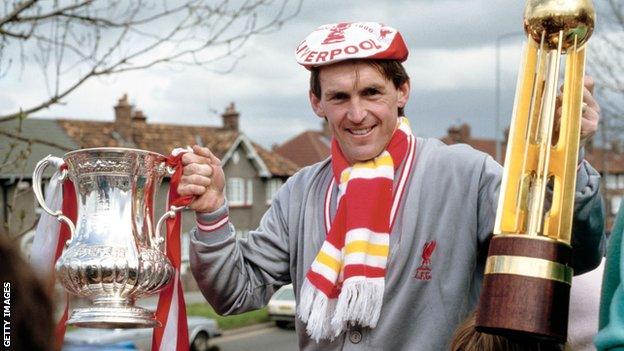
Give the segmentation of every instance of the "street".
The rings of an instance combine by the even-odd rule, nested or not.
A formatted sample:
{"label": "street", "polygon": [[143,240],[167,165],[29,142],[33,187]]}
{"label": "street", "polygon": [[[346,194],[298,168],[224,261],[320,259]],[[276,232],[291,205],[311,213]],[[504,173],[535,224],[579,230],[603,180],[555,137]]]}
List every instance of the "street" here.
{"label": "street", "polygon": [[230,335],[226,334],[211,341],[211,351],[251,351],[259,350],[286,351],[297,350],[297,336],[294,329],[281,329],[274,326],[270,326],[266,328],[256,329],[252,329],[246,332],[238,333]]}

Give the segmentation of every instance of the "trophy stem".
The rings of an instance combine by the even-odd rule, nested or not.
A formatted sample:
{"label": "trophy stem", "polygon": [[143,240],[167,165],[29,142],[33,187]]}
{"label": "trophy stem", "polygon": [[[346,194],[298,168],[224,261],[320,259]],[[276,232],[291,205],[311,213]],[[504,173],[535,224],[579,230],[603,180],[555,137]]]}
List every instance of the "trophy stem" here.
{"label": "trophy stem", "polygon": [[571,254],[571,246],[552,240],[517,236],[496,236],[491,240],[482,291],[477,314],[476,327],[478,331],[518,338],[526,336],[550,341],[565,342],[567,337],[567,329],[570,283],[572,276],[572,270],[569,266]]}

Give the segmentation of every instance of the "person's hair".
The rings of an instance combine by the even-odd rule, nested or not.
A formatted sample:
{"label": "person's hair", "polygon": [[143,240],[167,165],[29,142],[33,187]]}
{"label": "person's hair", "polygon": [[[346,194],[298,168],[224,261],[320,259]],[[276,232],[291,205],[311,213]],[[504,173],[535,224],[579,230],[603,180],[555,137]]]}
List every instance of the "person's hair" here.
{"label": "person's hair", "polygon": [[[371,66],[379,71],[383,77],[392,82],[395,88],[397,89],[410,80],[410,79],[404,67],[399,61],[393,60],[374,60],[360,60],[363,62]],[[320,79],[320,71],[321,67],[311,67],[310,85],[310,89],[316,98],[320,99],[322,95]],[[398,116],[404,116],[404,107],[398,107]],[[355,62],[357,60],[351,60]]]}
{"label": "person's hair", "polygon": [[475,313],[472,313],[456,330],[453,336],[450,348],[451,351],[560,351],[565,350],[561,344],[531,339],[523,340],[508,339],[502,336],[478,332],[475,328],[475,324],[476,320]]}
{"label": "person's hair", "polygon": [[[53,348],[54,342],[54,335],[53,306],[51,292],[35,275],[31,267],[21,255],[20,250],[13,241],[17,239],[10,239],[0,229],[0,280],[2,281],[3,299],[9,301],[10,315],[3,318],[10,322],[10,341],[12,350],[49,350]],[[3,304],[4,308],[8,306]]]}

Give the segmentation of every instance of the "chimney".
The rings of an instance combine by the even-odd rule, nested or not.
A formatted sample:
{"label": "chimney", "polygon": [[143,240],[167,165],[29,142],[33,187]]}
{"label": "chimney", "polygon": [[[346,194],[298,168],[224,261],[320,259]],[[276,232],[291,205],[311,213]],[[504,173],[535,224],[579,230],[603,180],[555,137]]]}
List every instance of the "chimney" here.
{"label": "chimney", "polygon": [[237,131],[239,130],[239,118],[240,114],[236,110],[234,102],[231,102],[222,115],[223,121],[223,129]]}
{"label": "chimney", "polygon": [[133,123],[146,123],[146,117],[143,113],[142,110],[136,109],[133,116]]}
{"label": "chimney", "polygon": [[125,94],[118,100],[118,104],[114,106],[115,114],[115,128],[116,132],[120,134],[123,139],[127,142],[132,142],[132,112],[133,106],[129,104],[127,94]]}
{"label": "chimney", "polygon": [[458,143],[463,143],[467,142],[470,138],[470,126],[467,124],[463,124],[459,126],[452,126],[447,129],[448,136],[453,142]]}
{"label": "chimney", "polygon": [[470,139],[471,129],[469,125],[465,123],[460,126],[459,132],[461,140],[464,141],[464,142],[469,140]]}

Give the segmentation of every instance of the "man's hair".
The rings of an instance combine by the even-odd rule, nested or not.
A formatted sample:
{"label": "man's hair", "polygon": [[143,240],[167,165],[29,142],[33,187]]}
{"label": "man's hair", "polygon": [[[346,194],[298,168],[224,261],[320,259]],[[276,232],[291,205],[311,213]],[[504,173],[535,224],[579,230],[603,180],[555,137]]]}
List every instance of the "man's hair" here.
{"label": "man's hair", "polygon": [[474,311],[457,329],[453,336],[450,348],[451,351],[563,351],[563,346],[557,343],[527,339],[523,340],[514,340],[506,338],[502,336],[478,332],[475,328],[476,317]]}
{"label": "man's hair", "polygon": [[[363,62],[371,66],[379,71],[383,77],[392,82],[397,89],[405,83],[409,82],[410,79],[404,67],[399,61],[393,60],[360,60]],[[320,75],[320,67],[311,67],[310,85],[310,89],[317,99],[321,99],[322,94],[321,90]],[[398,116],[404,116],[404,107],[398,107]],[[355,62],[357,60],[350,60]]]}

